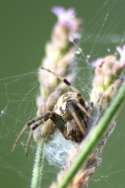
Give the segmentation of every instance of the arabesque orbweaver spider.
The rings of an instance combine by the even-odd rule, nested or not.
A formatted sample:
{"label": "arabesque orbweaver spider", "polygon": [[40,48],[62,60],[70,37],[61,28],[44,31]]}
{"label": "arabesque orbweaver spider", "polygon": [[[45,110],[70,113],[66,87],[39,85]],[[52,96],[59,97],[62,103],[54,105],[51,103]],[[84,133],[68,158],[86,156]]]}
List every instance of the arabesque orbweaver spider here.
{"label": "arabesque orbweaver spider", "polygon": [[[65,78],[59,76],[51,70],[41,67],[44,71],[47,71],[55,76],[66,85],[69,91],[65,92],[59,91],[60,95],[55,97],[56,98],[55,102],[51,101],[53,105],[49,105],[52,107],[48,108],[47,112],[44,113],[30,121],[24,126],[18,135],[14,144],[12,148],[12,152],[15,148],[17,143],[25,130],[29,127],[31,128],[28,139],[27,143],[27,147],[31,139],[32,135],[34,135],[36,130],[40,127],[42,128],[39,131],[39,138],[35,140],[39,140],[43,137],[47,137],[47,136],[52,134],[56,128],[62,133],[65,138],[71,140],[75,142],[81,142],[82,140],[86,135],[88,131],[88,121],[90,120],[91,116],[91,109],[90,107],[85,101],[80,93],[75,87],[71,86],[71,83]],[[50,96],[52,101],[52,98],[54,101],[53,97]],[[35,135],[36,138],[38,135],[37,136]]]}

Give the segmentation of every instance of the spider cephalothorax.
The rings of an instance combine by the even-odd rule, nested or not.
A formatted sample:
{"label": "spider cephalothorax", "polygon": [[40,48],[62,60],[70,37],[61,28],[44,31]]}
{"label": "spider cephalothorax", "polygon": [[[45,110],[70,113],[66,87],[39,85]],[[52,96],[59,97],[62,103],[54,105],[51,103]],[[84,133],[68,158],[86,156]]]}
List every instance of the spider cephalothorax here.
{"label": "spider cephalothorax", "polygon": [[62,132],[65,138],[68,139],[72,140],[76,142],[80,142],[86,134],[88,125],[88,121],[90,117],[89,110],[82,97],[80,93],[75,91],[69,91],[62,95],[58,100],[54,108],[54,112],[60,116],[64,121],[65,123],[62,128],[55,122],[57,128],[59,128],[61,132]]}
{"label": "spider cephalothorax", "polygon": [[[43,68],[41,68],[55,75],[59,80],[64,82],[67,88],[67,90],[65,93],[62,89],[58,90],[61,92],[57,92],[55,91],[54,95],[52,92],[52,98],[50,94],[50,98],[48,99],[49,103],[47,105],[46,103],[47,109],[47,111],[39,116],[28,122],[27,124],[21,131],[17,137],[16,141],[13,147],[13,149],[14,149],[19,139],[22,135],[24,131],[27,127],[31,127],[30,135],[28,140],[28,144],[32,134],[36,139],[36,141],[38,141],[42,138],[43,138],[47,137],[53,133],[55,129],[57,129],[62,133],[65,138],[71,140],[75,142],[81,142],[83,138],[84,138],[88,131],[88,122],[91,117],[90,113],[90,109],[88,105],[86,103],[79,91],[75,88],[71,86],[70,82],[67,79],[60,77],[50,70]],[[56,94],[59,93],[59,96]],[[56,99],[53,101],[51,100]]]}

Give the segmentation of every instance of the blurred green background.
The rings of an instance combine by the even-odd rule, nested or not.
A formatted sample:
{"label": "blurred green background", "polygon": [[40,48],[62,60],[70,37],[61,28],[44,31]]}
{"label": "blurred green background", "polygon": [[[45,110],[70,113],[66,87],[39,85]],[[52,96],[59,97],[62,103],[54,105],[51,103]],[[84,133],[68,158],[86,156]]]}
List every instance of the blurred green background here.
{"label": "blurred green background", "polygon": [[[119,0],[72,0],[55,1],[50,0],[44,1],[40,0],[32,1],[6,0],[0,2],[0,83],[0,187],[7,188],[7,187],[20,188],[24,188],[29,187],[32,169],[34,145],[28,159],[25,155],[24,148],[26,134],[17,147],[14,153],[11,153],[10,150],[17,134],[20,129],[28,119],[35,115],[35,98],[38,92],[37,73],[37,69],[40,64],[41,60],[44,55],[44,48],[46,43],[50,38],[51,30],[56,19],[50,12],[52,6],[56,5],[75,8],[79,17],[83,18],[83,23],[81,47],[83,51],[77,58],[79,62],[79,67],[85,66],[83,64],[86,60],[86,55],[90,55],[92,61],[97,57],[111,53],[113,53],[118,45],[124,44],[125,40],[125,0]],[[102,158],[103,160],[101,166],[97,169],[96,173],[92,178],[89,184],[89,188],[125,188],[125,145],[124,108],[118,119],[117,127],[111,138],[105,148]],[[55,175],[53,172],[56,168],[47,164],[46,162],[44,171],[43,184],[42,188],[47,188],[51,181]],[[76,85],[84,90],[85,80],[88,79],[84,73],[82,78],[77,77]]]}

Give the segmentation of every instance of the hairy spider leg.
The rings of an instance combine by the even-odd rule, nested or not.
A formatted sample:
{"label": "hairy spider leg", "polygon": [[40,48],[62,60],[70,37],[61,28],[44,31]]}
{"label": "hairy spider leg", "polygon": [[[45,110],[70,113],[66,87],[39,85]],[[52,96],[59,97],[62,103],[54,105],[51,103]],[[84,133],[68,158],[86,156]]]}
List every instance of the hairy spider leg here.
{"label": "hairy spider leg", "polygon": [[[86,128],[85,124],[83,125],[82,123],[84,122],[81,123],[80,119],[79,119],[77,114],[76,111],[75,107],[74,107],[74,103],[75,102],[71,101],[70,102],[67,107],[68,107],[68,109],[71,115],[75,121],[80,130],[83,135],[85,134],[85,128]],[[75,103],[76,107],[77,105],[77,103]]]}
{"label": "hairy spider leg", "polygon": [[27,121],[27,126],[30,127],[30,126],[43,118],[42,114],[41,116],[37,117],[33,119],[28,122]]}
{"label": "hairy spider leg", "polygon": [[90,113],[79,103],[77,103],[77,105],[80,109],[80,110],[84,112],[88,117],[89,119],[91,117]]}
{"label": "hairy spider leg", "polygon": [[[27,128],[33,125],[34,125],[32,129],[36,126],[37,127],[36,125],[38,124],[39,125],[42,123],[40,122],[39,124],[38,120],[39,121],[44,117],[39,116],[41,117],[38,117],[30,121],[25,125],[24,126],[20,131],[16,138],[16,139],[12,147],[11,151],[13,152],[15,150],[16,146],[20,139],[23,134]],[[38,123],[37,124],[37,122],[38,122]]]}
{"label": "hairy spider leg", "polygon": [[25,152],[27,156],[29,152],[29,147],[31,144],[33,135],[32,130],[30,130],[27,140],[25,148]]}
{"label": "hairy spider leg", "polygon": [[28,127],[27,124],[25,125],[24,126],[21,130],[17,136],[15,141],[11,149],[11,151],[12,153],[15,149],[18,142],[25,131]]}
{"label": "hairy spider leg", "polygon": [[64,131],[64,127],[65,123],[62,117],[59,115],[53,112],[48,112],[43,115],[28,122],[21,130],[17,136],[17,137],[14,144],[13,143],[12,150],[11,149],[12,153],[15,149],[17,144],[24,132],[28,127],[31,127],[32,130],[31,129],[27,140],[26,147],[26,153],[27,155],[29,145],[32,139],[33,133],[32,131],[34,130],[38,127],[43,123],[49,119],[51,119],[54,123],[57,128],[63,133]]}
{"label": "hairy spider leg", "polygon": [[79,92],[76,88],[72,86],[71,82],[68,81],[65,77],[57,75],[54,71],[51,70],[41,66],[41,69],[46,71],[52,74],[56,77],[57,77],[58,80],[62,82],[64,82],[64,85],[65,83],[67,87],[68,87],[73,91],[79,93]]}
{"label": "hairy spider leg", "polygon": [[53,120],[52,121],[59,130],[63,133],[64,133],[65,127],[65,122],[63,118],[59,115],[57,113],[53,112],[50,111],[50,112],[45,113],[42,117],[41,115],[41,120],[39,120],[39,122],[34,123],[32,127],[32,130],[34,130],[39,126],[40,126],[41,123],[43,123],[49,119]]}

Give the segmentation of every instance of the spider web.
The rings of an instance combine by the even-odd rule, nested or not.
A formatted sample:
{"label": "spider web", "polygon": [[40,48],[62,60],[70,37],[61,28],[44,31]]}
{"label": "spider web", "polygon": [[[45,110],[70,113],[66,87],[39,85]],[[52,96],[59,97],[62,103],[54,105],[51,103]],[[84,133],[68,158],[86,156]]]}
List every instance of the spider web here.
{"label": "spider web", "polygon": [[[27,168],[26,172],[24,174],[24,170],[21,166],[25,161],[27,164],[27,159],[23,151],[28,131],[28,129],[21,140],[21,143],[17,147],[17,151],[13,154],[9,153],[12,145],[15,139],[16,135],[22,126],[30,119],[35,116],[36,109],[35,100],[36,96],[39,91],[39,85],[37,81],[37,66],[36,69],[30,72],[21,73],[14,75],[12,71],[11,76],[4,76],[0,78],[0,97],[1,101],[0,106],[0,137],[1,143],[4,147],[0,149],[2,154],[0,157],[0,162],[1,174],[6,174],[6,171],[11,172],[22,179],[26,185],[28,177],[31,171],[32,165],[32,154],[35,148],[34,143],[31,147],[32,151],[29,157]],[[84,15],[85,22],[84,29],[81,42],[81,48],[77,48],[76,55],[76,60],[79,64],[76,70],[76,78],[75,85],[87,98],[89,95],[92,76],[92,70],[90,62],[98,57],[102,56],[107,54],[114,53],[116,46],[125,43],[125,25],[122,19],[125,15],[124,10],[124,0],[105,0],[99,4],[98,8],[92,18],[88,20]],[[108,148],[106,153],[104,157],[104,161],[101,167],[97,171],[97,175],[95,175],[91,181],[90,187],[97,187],[103,184],[107,187],[116,187],[121,188],[125,186],[119,183],[124,181],[124,166],[120,163],[120,159],[121,160],[123,164],[123,156],[119,158],[118,152],[114,150],[114,144],[118,147],[120,142],[124,157],[125,154],[124,148],[122,147],[122,143],[124,139],[124,133],[123,128],[119,128],[115,132],[113,136],[112,141],[109,141],[107,148]],[[53,168],[55,168],[55,172],[57,171],[56,167],[49,168],[49,171],[46,166],[46,174],[52,176],[53,172]],[[48,150],[49,161],[53,157],[52,152]],[[15,159],[14,154],[17,158],[21,158],[22,162],[18,165],[18,160]],[[115,156],[112,157],[112,158],[108,158],[113,152]],[[118,183],[114,184],[114,179],[118,179]],[[43,180],[46,182],[46,175]],[[83,74],[83,78],[78,76]],[[47,161],[44,165],[48,165]],[[86,76],[87,73],[90,76]],[[116,149],[120,152],[120,149]],[[110,163],[110,166],[106,165]],[[118,135],[116,132],[119,131]],[[112,161],[113,158],[116,158]],[[76,46],[78,45],[74,43]]]}

